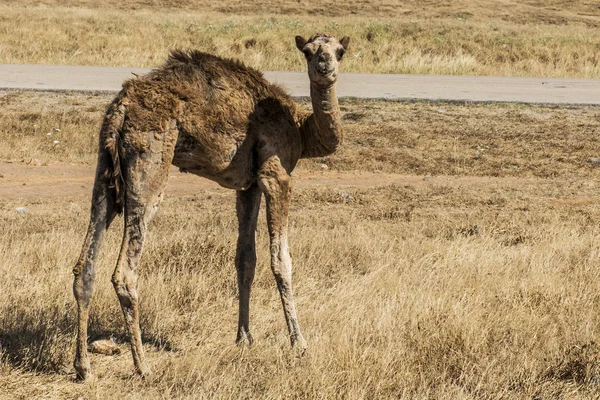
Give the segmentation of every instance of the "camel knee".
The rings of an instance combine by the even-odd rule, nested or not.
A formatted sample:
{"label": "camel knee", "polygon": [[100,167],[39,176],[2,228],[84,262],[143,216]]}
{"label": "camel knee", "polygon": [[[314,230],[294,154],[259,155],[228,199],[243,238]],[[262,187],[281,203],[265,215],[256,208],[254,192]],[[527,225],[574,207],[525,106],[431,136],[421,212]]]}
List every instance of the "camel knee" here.
{"label": "camel knee", "polygon": [[282,243],[278,241],[274,240],[271,246],[271,268],[274,275],[277,279],[281,279],[287,281],[291,281],[292,269],[292,262],[287,243]]}
{"label": "camel knee", "polygon": [[88,305],[92,295],[93,291],[93,286],[95,278],[95,272],[93,268],[89,265],[85,266],[86,262],[79,261],[73,269],[74,278],[73,285],[73,291],[75,298],[79,301],[83,301],[86,306]]}
{"label": "camel knee", "polygon": [[276,155],[265,162],[258,172],[258,183],[262,192],[268,195],[285,194],[291,190],[291,178],[285,169],[281,164],[279,159]]}
{"label": "camel knee", "polygon": [[286,269],[281,267],[280,265],[277,265],[272,267],[272,271],[278,287],[283,288],[289,287],[291,284],[291,278],[290,274]]}
{"label": "camel knee", "polygon": [[123,309],[130,310],[134,309],[137,304],[137,294],[133,291],[130,290],[126,287],[122,285],[117,287],[115,284],[115,289],[119,302]]}
{"label": "camel knee", "polygon": [[74,267],[72,271],[75,278],[76,279],[80,277],[83,271],[85,265],[84,261],[80,260],[79,260]]}
{"label": "camel knee", "polygon": [[277,174],[279,175],[263,176],[259,181],[259,186],[261,190],[268,198],[275,199],[287,200],[289,198],[291,191],[291,184],[290,177],[286,175],[282,174]]}
{"label": "camel knee", "polygon": [[135,284],[131,282],[127,282],[120,274],[115,274],[112,278],[112,283],[120,303],[122,307],[129,309],[133,308],[137,303],[138,298],[137,291],[135,288]]}
{"label": "camel knee", "polygon": [[84,294],[83,281],[81,277],[80,273],[75,273],[75,271],[74,271],[73,292],[75,298],[78,302],[83,300],[84,298]]}
{"label": "camel knee", "polygon": [[81,302],[85,307],[89,306],[93,291],[93,286],[92,282],[85,284],[80,278],[76,277],[74,281],[73,288],[73,293],[75,298],[78,303]]}
{"label": "camel knee", "polygon": [[238,285],[241,294],[249,294],[251,287],[253,283],[255,274],[256,258],[254,251],[246,250],[248,251],[239,252],[236,258],[236,265]]}

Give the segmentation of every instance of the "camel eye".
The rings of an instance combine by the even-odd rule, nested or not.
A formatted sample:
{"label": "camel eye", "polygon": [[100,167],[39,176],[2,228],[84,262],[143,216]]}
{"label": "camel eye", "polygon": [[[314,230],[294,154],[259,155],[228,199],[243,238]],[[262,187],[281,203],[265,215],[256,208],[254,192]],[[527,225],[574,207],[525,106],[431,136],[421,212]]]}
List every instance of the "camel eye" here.
{"label": "camel eye", "polygon": [[337,55],[337,59],[338,61],[341,60],[345,53],[345,50],[343,48],[339,48],[341,49],[338,49],[336,55]]}
{"label": "camel eye", "polygon": [[303,52],[306,58],[308,58],[312,57],[312,52],[308,49],[304,49]]}

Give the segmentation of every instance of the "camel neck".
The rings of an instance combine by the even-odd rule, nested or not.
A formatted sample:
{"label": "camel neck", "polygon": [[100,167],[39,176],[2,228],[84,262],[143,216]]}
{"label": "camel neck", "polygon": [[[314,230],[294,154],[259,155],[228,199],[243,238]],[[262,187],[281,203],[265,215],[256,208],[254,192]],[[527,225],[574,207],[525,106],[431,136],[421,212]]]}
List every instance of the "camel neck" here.
{"label": "camel neck", "polygon": [[333,111],[339,112],[338,102],[336,94],[336,88],[335,84],[325,85],[321,85],[311,82],[310,87],[310,91],[313,108],[313,111],[315,114],[320,113],[330,113]]}
{"label": "camel neck", "polygon": [[335,84],[329,85],[319,85],[311,82],[310,90],[313,109],[313,113],[305,122],[301,128],[303,139],[303,157],[314,157],[325,156],[331,154],[336,150],[342,139],[342,133],[340,121],[340,112],[335,88]]}

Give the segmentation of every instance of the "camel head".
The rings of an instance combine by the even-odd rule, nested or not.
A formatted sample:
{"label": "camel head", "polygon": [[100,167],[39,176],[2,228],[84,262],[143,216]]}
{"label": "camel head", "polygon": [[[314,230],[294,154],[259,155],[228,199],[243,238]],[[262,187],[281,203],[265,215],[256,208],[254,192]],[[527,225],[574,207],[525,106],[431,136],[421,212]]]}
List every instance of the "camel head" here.
{"label": "camel head", "polygon": [[306,59],[308,67],[308,72],[311,82],[323,85],[331,85],[337,81],[339,63],[347,49],[349,44],[350,39],[347,35],[338,41],[335,37],[325,34],[317,34],[307,40],[300,36],[295,36],[296,45],[299,50],[302,51]]}

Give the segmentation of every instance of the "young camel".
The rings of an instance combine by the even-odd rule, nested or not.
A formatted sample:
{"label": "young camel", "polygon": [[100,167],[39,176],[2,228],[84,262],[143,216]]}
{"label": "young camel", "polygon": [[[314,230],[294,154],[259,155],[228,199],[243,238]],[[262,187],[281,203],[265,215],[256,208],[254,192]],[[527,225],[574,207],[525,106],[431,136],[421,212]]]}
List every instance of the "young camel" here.
{"label": "young camel", "polygon": [[164,66],[144,76],[128,80],[107,110],[100,133],[100,147],[91,208],[91,216],[81,255],[74,269],[74,290],[78,311],[78,328],[74,366],[80,379],[92,377],[87,350],[88,313],[95,274],[95,264],[103,236],[116,214],[124,212],[124,231],[121,248],[112,281],[122,308],[136,372],[142,375],[150,373],[144,358],[139,322],[137,283],[137,269],[148,224],[162,200],[171,163],[185,171],[213,180],[222,186],[237,190],[237,212],[239,231],[235,261],[239,291],[239,314],[237,343],[253,344],[249,326],[249,299],[256,266],[255,235],[261,195],[265,194],[272,270],[279,290],[292,347],[305,351],[307,344],[300,331],[292,291],[292,266],[288,248],[287,230],[291,188],[290,174],[300,158],[325,156],[335,152],[342,139],[338,102],[335,92],[339,63],[348,47],[349,37],[344,37],[339,41],[330,35],[318,34],[307,40],[297,35],[296,45],[304,54],[307,61],[313,114],[298,110],[293,100],[280,88],[267,82],[260,73],[238,62],[195,51],[173,51]]}

